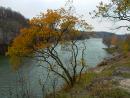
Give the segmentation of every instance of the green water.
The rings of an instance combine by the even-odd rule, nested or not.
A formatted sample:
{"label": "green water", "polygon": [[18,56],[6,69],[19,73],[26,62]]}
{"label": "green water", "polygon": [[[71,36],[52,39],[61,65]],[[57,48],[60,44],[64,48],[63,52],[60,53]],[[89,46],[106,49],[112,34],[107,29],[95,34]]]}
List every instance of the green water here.
{"label": "green water", "polygon": [[[31,65],[29,66],[24,66],[20,71],[19,70],[20,74],[12,72],[8,57],[0,56],[0,98],[17,98],[16,95],[15,95],[17,91],[19,91],[23,93],[23,88],[21,87],[22,83],[22,80],[27,81],[23,83],[26,84],[26,88],[29,88],[29,90],[31,94],[34,98],[41,98],[42,95],[41,81],[44,82],[45,82],[44,79],[46,79],[47,73],[43,68],[36,66],[36,63],[32,62],[27,65]],[[95,66],[99,63],[106,57],[109,55],[103,48],[107,47],[102,43],[102,39],[92,38],[86,41],[87,50],[86,48],[85,58],[87,62],[88,65],[90,65],[90,67],[94,67]],[[65,62],[66,64],[69,56],[65,51],[63,51],[59,50],[62,48],[58,47],[57,51],[59,51],[61,58],[63,58]],[[52,87],[52,81],[50,81],[52,78],[53,80],[55,76],[54,75],[50,75],[52,76],[51,79],[47,81],[46,85],[46,89],[47,88],[51,89]],[[63,81],[62,80],[58,78],[59,79],[58,81],[60,82],[58,82],[61,86],[63,83]],[[78,42],[79,50],[81,45],[80,41]],[[13,92],[14,94],[10,94]],[[18,98],[23,98],[21,97],[20,97]],[[20,78],[23,77],[25,78]]]}

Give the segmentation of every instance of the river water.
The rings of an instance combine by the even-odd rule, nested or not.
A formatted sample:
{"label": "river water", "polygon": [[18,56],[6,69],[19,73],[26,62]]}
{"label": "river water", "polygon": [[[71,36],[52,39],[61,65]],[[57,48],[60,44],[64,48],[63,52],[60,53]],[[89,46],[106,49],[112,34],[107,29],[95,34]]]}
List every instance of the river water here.
{"label": "river water", "polygon": [[[37,66],[37,64],[32,61],[33,62],[29,62],[22,68],[17,72],[13,72],[11,69],[11,66],[7,57],[0,56],[0,98],[29,98],[30,95],[31,97],[32,98],[41,98],[48,92],[52,92],[54,85],[57,89],[63,85],[64,81],[57,76],[52,73],[51,72],[48,78],[48,72],[43,67],[39,66]],[[85,40],[85,44],[87,48],[85,54],[85,60],[88,66],[90,67],[94,67],[99,63],[105,58],[109,55],[103,48],[107,47],[102,43],[102,39],[98,38],[91,38],[87,40]],[[62,59],[64,59],[64,60],[66,64],[69,56],[63,49],[62,51],[60,46],[58,49],[58,51]],[[82,42],[80,40],[78,43],[79,50],[80,50]],[[79,56],[80,58],[80,55]]]}

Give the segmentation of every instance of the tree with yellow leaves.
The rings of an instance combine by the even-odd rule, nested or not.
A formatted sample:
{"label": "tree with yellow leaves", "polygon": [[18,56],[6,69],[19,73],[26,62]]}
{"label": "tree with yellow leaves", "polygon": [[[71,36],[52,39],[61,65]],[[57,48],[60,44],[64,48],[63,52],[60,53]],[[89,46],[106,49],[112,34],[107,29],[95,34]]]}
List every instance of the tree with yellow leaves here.
{"label": "tree with yellow leaves", "polygon": [[[8,51],[7,56],[8,54],[11,58],[11,61],[14,69],[17,70],[20,66],[23,60],[27,57],[31,57],[36,58],[37,61],[45,62],[48,66],[40,65],[42,66],[48,70],[49,70],[55,73],[65,80],[65,81],[69,86],[73,86],[77,79],[76,78],[77,73],[78,75],[77,67],[79,66],[78,61],[78,56],[79,52],[78,47],[76,43],[77,42],[76,38],[80,32],[79,29],[86,30],[90,29],[91,27],[90,25],[86,23],[86,21],[77,17],[72,13],[71,12],[71,6],[69,9],[65,9],[63,8],[56,10],[52,10],[48,9],[46,13],[42,13],[37,17],[35,17],[29,21],[29,27],[25,28],[22,29],[20,35],[15,38],[12,44],[8,49]],[[66,45],[66,43],[69,43],[71,49],[69,53],[71,56],[70,64],[68,65],[67,66],[71,67],[72,70],[66,68],[65,62],[61,59],[57,50],[57,47],[60,45]],[[82,51],[82,62],[83,62],[84,59],[83,58],[85,46]],[[80,70],[80,74],[85,66],[85,63],[82,63],[81,72]],[[61,71],[60,72],[55,69],[60,68]]]}
{"label": "tree with yellow leaves", "polygon": [[[91,13],[90,14],[94,15],[93,18],[97,17],[101,17],[109,19],[113,21],[123,21],[130,22],[130,0],[110,0],[110,1],[109,3],[105,3],[101,2],[100,3],[97,7],[98,8]],[[126,28],[128,29],[126,30],[130,30],[130,25],[128,24],[126,25],[121,25],[115,29],[123,28],[121,27]]]}

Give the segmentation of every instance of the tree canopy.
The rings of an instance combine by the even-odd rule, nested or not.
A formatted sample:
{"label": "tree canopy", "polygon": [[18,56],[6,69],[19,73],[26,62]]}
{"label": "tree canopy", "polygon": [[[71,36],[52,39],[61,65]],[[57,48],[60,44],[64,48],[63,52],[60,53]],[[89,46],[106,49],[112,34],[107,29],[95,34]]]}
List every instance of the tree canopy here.
{"label": "tree canopy", "polygon": [[[26,57],[31,57],[36,58],[40,57],[40,61],[46,62],[48,65],[48,67],[43,66],[57,74],[65,80],[69,85],[73,85],[73,80],[74,82],[76,81],[76,77],[77,71],[76,69],[78,65],[78,48],[76,44],[76,39],[75,39],[80,32],[79,29],[86,30],[91,29],[91,27],[85,20],[81,19],[73,14],[72,12],[71,14],[71,9],[70,7],[67,11],[63,8],[60,9],[56,10],[52,10],[50,9],[45,12],[46,13],[42,13],[37,17],[32,18],[34,19],[29,20],[29,27],[21,29],[21,31],[20,35],[15,38],[11,46],[11,47],[8,48],[8,52],[7,54],[11,57],[12,65],[13,63],[13,67],[16,71],[20,66],[21,62],[21,60]],[[73,76],[65,66],[58,54],[57,50],[56,52],[56,46],[57,48],[59,44],[65,45],[66,43],[70,45],[71,47],[71,57],[72,55],[71,61],[69,66],[71,66],[73,71]],[[55,65],[63,70],[63,73],[61,73],[55,70]],[[81,60],[82,58],[82,66],[81,71],[83,70],[84,66],[83,60],[83,56],[82,54]],[[51,59],[55,61],[55,64],[51,64],[53,63],[49,60]],[[83,54],[84,54],[85,47],[82,51]],[[65,75],[62,74],[64,73]]]}
{"label": "tree canopy", "polygon": [[[108,3],[104,3],[102,2],[98,5],[96,10],[95,10],[91,13],[89,13],[95,15],[92,17],[102,17],[107,18],[113,21],[122,21],[120,20],[130,22],[130,0],[110,0],[110,2]],[[128,24],[129,25],[122,26],[122,25],[117,28],[118,29],[123,27],[127,28],[128,31],[130,29],[130,25]]]}

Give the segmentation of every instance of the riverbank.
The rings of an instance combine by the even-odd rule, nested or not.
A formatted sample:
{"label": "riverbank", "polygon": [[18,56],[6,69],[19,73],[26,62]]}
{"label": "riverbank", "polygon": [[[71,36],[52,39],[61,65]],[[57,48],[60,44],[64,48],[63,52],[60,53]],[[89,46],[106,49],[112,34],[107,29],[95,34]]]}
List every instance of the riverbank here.
{"label": "riverbank", "polygon": [[76,83],[74,87],[70,89],[65,89],[60,91],[55,94],[55,97],[52,95],[47,98],[130,98],[130,56],[128,55],[126,56],[120,56],[120,58],[113,60],[107,64],[105,64],[102,66],[98,66],[94,68],[89,69],[86,73],[82,74],[82,76],[81,80],[77,83]]}
{"label": "riverbank", "polygon": [[[12,72],[11,67],[12,69],[11,63],[10,65],[9,60],[7,57],[3,56],[0,59],[0,79],[0,98],[6,98],[10,96],[10,92],[9,89],[11,89],[13,96],[12,94],[12,98],[16,98],[16,95],[14,90],[18,88],[20,88],[16,91],[20,91],[19,97],[20,96],[25,93],[24,92],[19,90],[20,89],[22,88],[23,82],[24,82],[24,85],[29,84],[29,86],[28,88],[30,92],[29,91],[31,98],[34,96],[36,96],[32,98],[42,98],[43,94],[44,92],[46,93],[51,92],[53,89],[53,87],[52,87],[54,83],[53,81],[55,80],[52,80],[56,77],[57,79],[57,76],[54,77],[54,75],[52,74],[50,74],[50,78],[46,80],[47,75],[48,73],[46,69],[40,66],[38,66],[38,64],[36,61],[28,62],[25,63],[19,73],[20,75],[20,78],[18,74],[18,73]],[[109,55],[103,48],[107,47],[102,43],[102,39],[98,38],[92,38],[85,41],[85,44],[87,48],[85,52],[84,57],[86,62],[89,66],[90,67],[94,67],[99,63],[105,58]],[[65,63],[65,65],[69,64],[69,58],[71,54],[66,51],[62,51],[60,47],[58,47],[57,51],[58,51],[60,58],[63,59],[63,63]],[[58,86],[63,84],[64,83],[60,81],[62,80],[56,80],[56,87],[58,88],[62,88]],[[79,51],[81,51],[82,44],[82,41],[78,41],[77,43],[79,48]],[[43,92],[42,90],[41,90],[44,85],[44,81],[47,81],[45,89],[45,91]],[[80,56],[82,54],[79,54],[79,58]],[[59,76],[58,79],[60,79]],[[29,92],[25,91],[26,92],[28,93]],[[26,88],[24,89],[26,90]],[[24,81],[23,80],[24,78]]]}

